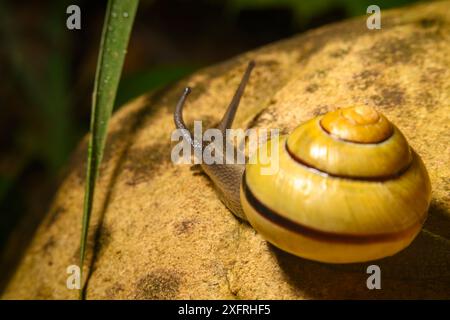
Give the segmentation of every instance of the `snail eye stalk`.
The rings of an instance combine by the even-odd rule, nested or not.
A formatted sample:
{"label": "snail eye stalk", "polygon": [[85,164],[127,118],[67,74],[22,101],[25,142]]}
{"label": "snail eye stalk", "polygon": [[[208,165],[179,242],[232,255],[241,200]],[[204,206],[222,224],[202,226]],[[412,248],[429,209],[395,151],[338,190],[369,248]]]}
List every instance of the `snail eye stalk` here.
{"label": "snail eye stalk", "polygon": [[234,120],[236,112],[238,108],[240,101],[250,77],[252,71],[255,65],[255,61],[252,60],[248,63],[247,68],[235,93],[225,113],[218,126],[218,130],[219,128],[224,134],[226,129],[230,128]]}
{"label": "snail eye stalk", "polygon": [[183,119],[183,109],[188,96],[191,92],[191,88],[190,87],[186,87],[176,106],[174,114],[174,122],[177,129],[182,129],[182,134],[185,140],[191,145],[195,148],[197,144],[194,140]]}
{"label": "snail eye stalk", "polygon": [[[225,131],[230,128],[234,120],[236,112],[238,108],[240,101],[250,77],[252,71],[255,65],[255,61],[251,60],[248,64],[246,70],[236,91],[230,103],[217,128],[225,135]],[[174,122],[177,129],[183,129],[183,135],[186,140],[195,148],[202,148],[201,142],[195,141],[192,135],[189,131],[183,119],[183,109],[188,96],[192,91],[190,87],[186,87],[183,92],[176,106],[174,114]]]}

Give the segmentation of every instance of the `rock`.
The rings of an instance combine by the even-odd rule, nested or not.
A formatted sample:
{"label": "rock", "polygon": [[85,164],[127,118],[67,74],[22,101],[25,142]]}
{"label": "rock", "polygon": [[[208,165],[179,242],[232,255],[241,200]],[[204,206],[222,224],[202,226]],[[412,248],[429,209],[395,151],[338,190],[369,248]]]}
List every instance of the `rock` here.
{"label": "rock", "polygon": [[[118,111],[112,120],[92,218],[87,268],[91,268],[87,285],[87,299],[235,299],[424,298],[450,298],[450,2],[446,1],[382,12],[382,30],[367,30],[364,17],[324,27],[244,54],[231,60],[198,72],[175,85],[139,98]],[[256,59],[257,65],[245,93],[234,127],[278,128],[287,133],[303,121],[334,108],[358,103],[374,106],[380,110],[402,130],[426,163],[432,181],[433,195],[429,218],[423,231],[409,247],[397,255],[371,263],[344,265],[329,265],[305,260],[285,253],[268,244],[247,224],[236,219],[219,200],[211,182],[196,166],[171,164],[170,158],[173,109],[184,85],[194,87],[184,113],[189,125],[196,119],[204,119],[210,126],[218,122],[238,83],[249,59]],[[77,292],[66,289],[67,267],[78,262],[85,170],[86,138],[74,156],[69,173],[55,197],[52,208],[41,225],[3,295],[4,299],[43,298],[77,298]],[[380,265],[382,274],[382,290],[368,290],[366,268],[371,264]]]}

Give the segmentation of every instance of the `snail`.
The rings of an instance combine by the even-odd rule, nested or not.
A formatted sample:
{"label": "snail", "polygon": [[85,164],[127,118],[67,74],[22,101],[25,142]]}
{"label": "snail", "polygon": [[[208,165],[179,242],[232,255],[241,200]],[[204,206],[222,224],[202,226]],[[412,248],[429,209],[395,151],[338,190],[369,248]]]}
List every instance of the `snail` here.
{"label": "snail", "polygon": [[[393,255],[407,247],[419,233],[426,219],[431,196],[431,183],[425,166],[421,158],[410,146],[402,132],[382,114],[368,105],[340,108],[302,123],[287,136],[279,136],[266,141],[267,146],[277,142],[276,149],[280,168],[275,175],[261,175],[263,165],[256,151],[245,165],[233,164],[202,164],[202,168],[211,179],[218,190],[224,204],[237,216],[247,221],[266,240],[282,250],[303,258],[328,263],[349,263],[370,261]],[[217,128],[223,133],[231,126],[241,98],[255,63],[251,60],[230,104]],[[183,107],[190,90],[186,88],[176,106],[174,117],[176,127],[183,130],[183,136],[194,149],[203,150],[206,144],[195,140],[183,121]]]}

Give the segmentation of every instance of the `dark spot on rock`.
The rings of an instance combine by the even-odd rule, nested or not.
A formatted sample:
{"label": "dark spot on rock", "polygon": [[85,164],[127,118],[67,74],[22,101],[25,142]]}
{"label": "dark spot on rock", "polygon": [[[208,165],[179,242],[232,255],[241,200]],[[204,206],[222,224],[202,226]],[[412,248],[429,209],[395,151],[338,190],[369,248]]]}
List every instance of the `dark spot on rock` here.
{"label": "dark spot on rock", "polygon": [[434,88],[435,87],[440,87],[442,84],[444,77],[445,79],[446,70],[442,68],[430,67],[425,70],[421,76],[420,81],[421,82],[425,84],[433,83]]}
{"label": "dark spot on rock", "polygon": [[340,48],[330,53],[330,57],[335,58],[341,58],[349,53],[349,49],[347,48]]}
{"label": "dark spot on rock", "polygon": [[419,24],[422,28],[426,29],[431,28],[436,26],[440,26],[442,20],[436,17],[427,17],[420,20],[419,19]]}
{"label": "dark spot on rock", "polygon": [[42,300],[47,300],[54,299],[53,292],[55,291],[50,288],[50,287],[46,285],[41,282],[38,287],[36,291],[36,294],[35,299]]}
{"label": "dark spot on rock", "polygon": [[52,210],[48,219],[46,223],[46,227],[48,228],[54,224],[62,213],[66,212],[66,210],[65,208],[61,206],[58,206]]}
{"label": "dark spot on rock", "polygon": [[413,46],[410,38],[389,38],[376,41],[372,47],[368,50],[364,51],[362,58],[370,57],[372,60],[389,65],[399,63],[409,63],[414,55]]}
{"label": "dark spot on rock", "polygon": [[397,37],[390,37],[376,41],[369,49],[361,51],[360,54],[361,59],[367,64],[372,64],[373,61],[388,66],[396,64],[404,64],[419,63],[424,57],[428,50],[435,48],[437,43],[446,39],[436,30],[432,30],[424,32],[426,31],[412,33],[408,36],[403,38]]}
{"label": "dark spot on rock", "polygon": [[269,102],[269,106],[277,104],[278,101],[276,101],[278,100],[272,97]]}
{"label": "dark spot on rock", "polygon": [[427,91],[424,91],[420,93],[415,100],[417,105],[419,106],[423,106],[424,107],[430,112],[435,109],[438,105],[438,103],[434,97],[431,93]]}
{"label": "dark spot on rock", "polygon": [[170,162],[170,142],[159,142],[147,147],[139,147],[130,149],[127,154],[123,169],[130,172],[131,176],[127,181],[127,185],[135,185],[150,180],[156,172],[157,168]]}
{"label": "dark spot on rock", "polygon": [[314,109],[312,112],[313,116],[316,117],[320,115],[322,115],[328,112],[329,111],[329,107],[327,106],[319,106],[315,108]]}
{"label": "dark spot on rock", "polygon": [[105,293],[109,300],[110,299],[115,299],[120,293],[125,291],[123,285],[117,282],[116,281],[113,285],[108,288],[107,288]]}
{"label": "dark spot on rock", "polygon": [[181,282],[181,277],[179,273],[175,271],[167,270],[163,269],[159,269],[154,271],[139,279],[136,284],[135,293],[135,299],[167,300],[176,298]]}
{"label": "dark spot on rock", "polygon": [[383,88],[380,95],[375,95],[371,97],[375,105],[382,107],[390,108],[398,106],[403,104],[405,100],[405,94],[403,90],[397,85],[391,85],[393,86]]}
{"label": "dark spot on rock", "polygon": [[349,83],[349,87],[352,89],[366,90],[367,89],[374,84],[376,80],[380,77],[380,72],[379,72],[375,70],[365,70],[361,72],[353,75],[353,80]]}
{"label": "dark spot on rock", "polygon": [[42,251],[45,253],[47,253],[55,246],[56,242],[52,234],[47,240],[42,247]]}
{"label": "dark spot on rock", "polygon": [[186,219],[174,225],[175,233],[178,235],[186,234],[187,233],[191,233],[196,223],[197,222],[193,219]]}
{"label": "dark spot on rock", "polygon": [[365,61],[369,58],[369,64],[370,60],[387,65],[413,63],[414,58],[424,53],[424,48],[423,44],[428,41],[434,41],[430,39],[431,35],[424,33],[415,33],[410,36],[404,38],[392,37],[385,39],[381,39],[377,41],[367,50],[363,50],[361,53],[361,59]]}
{"label": "dark spot on rock", "polygon": [[316,70],[314,74],[314,77],[321,78],[325,78],[328,72],[326,71],[328,70],[318,69],[320,70]]}
{"label": "dark spot on rock", "polygon": [[309,85],[308,85],[305,90],[305,91],[309,93],[313,93],[318,90],[319,86],[318,84],[314,83]]}

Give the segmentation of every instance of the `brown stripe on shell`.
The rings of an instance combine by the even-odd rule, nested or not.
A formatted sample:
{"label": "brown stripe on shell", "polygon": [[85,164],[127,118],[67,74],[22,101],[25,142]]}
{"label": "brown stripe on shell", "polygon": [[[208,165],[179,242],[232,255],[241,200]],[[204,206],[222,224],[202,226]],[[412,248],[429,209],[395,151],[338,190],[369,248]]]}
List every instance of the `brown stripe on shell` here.
{"label": "brown stripe on shell", "polygon": [[322,241],[339,243],[362,244],[368,244],[373,243],[394,241],[402,239],[416,229],[418,225],[415,225],[403,231],[394,233],[374,234],[363,234],[359,235],[330,232],[324,231],[309,227],[282,216],[265,205],[255,197],[247,185],[245,175],[244,173],[242,181],[242,186],[244,194],[248,202],[258,214],[280,227],[307,237]]}
{"label": "brown stripe on shell", "polygon": [[305,161],[293,153],[289,148],[286,139],[285,145],[285,149],[291,158],[298,163],[315,172],[319,174],[335,178],[361,181],[374,182],[383,182],[399,178],[400,176],[408,170],[412,163],[412,161],[399,171],[395,173],[389,175],[383,176],[370,177],[354,176],[339,174],[335,174],[324,171]]}
{"label": "brown stripe on shell", "polygon": [[383,139],[379,141],[373,143],[361,142],[345,139],[342,138],[338,136],[331,134],[322,124],[322,120],[318,121],[319,125],[320,128],[327,134],[334,139],[340,141],[349,143],[360,144],[374,144],[372,145],[380,144],[386,141],[390,138],[391,138],[394,133],[394,130],[391,124],[391,133]]}

